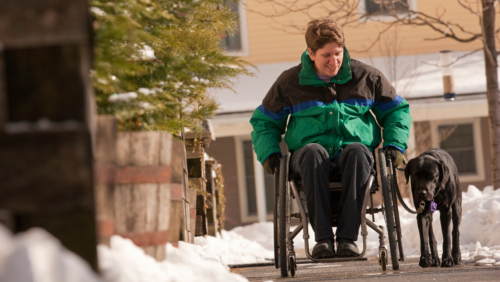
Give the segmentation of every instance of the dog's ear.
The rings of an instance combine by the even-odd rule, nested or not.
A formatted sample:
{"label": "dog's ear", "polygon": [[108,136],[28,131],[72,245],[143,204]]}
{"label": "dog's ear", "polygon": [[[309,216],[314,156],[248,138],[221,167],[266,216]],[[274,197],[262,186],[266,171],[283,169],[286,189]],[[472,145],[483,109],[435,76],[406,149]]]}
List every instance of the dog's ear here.
{"label": "dog's ear", "polygon": [[438,166],[440,173],[440,177],[439,182],[441,190],[442,189],[444,189],[447,182],[449,181],[450,177],[450,171],[448,167],[443,161],[439,160],[438,162]]}
{"label": "dog's ear", "polygon": [[413,159],[411,160],[410,160],[407,164],[405,168],[405,169],[404,173],[405,171],[406,184],[408,184],[410,176],[410,166],[412,163]]}

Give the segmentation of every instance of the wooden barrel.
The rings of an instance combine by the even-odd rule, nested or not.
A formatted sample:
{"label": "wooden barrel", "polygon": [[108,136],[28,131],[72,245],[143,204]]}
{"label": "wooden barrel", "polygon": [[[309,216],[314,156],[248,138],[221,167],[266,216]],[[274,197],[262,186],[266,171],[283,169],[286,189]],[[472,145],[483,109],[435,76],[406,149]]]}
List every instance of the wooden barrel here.
{"label": "wooden barrel", "polygon": [[132,240],[134,244],[140,247],[149,255],[160,261],[165,259],[166,243],[170,242],[176,246],[179,239],[182,208],[182,177],[178,176],[179,172],[175,167],[182,167],[182,159],[172,158],[174,150],[183,145],[173,139],[171,134],[159,132],[118,132],[116,136],[114,164],[96,163],[97,190],[104,189],[96,194],[101,198],[97,201],[101,207],[98,211],[99,231],[103,241],[113,233]]}

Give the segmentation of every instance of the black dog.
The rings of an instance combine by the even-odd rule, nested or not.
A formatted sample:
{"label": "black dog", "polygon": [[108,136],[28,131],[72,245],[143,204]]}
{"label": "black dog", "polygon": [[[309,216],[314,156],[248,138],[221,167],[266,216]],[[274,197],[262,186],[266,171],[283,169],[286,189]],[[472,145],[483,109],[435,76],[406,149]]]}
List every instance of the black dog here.
{"label": "black dog", "polygon": [[[417,214],[417,221],[420,235],[421,255],[419,265],[422,267],[439,266],[440,262],[438,253],[437,244],[432,227],[433,215],[433,211],[437,207],[431,202],[435,202],[440,213],[441,227],[443,235],[443,250],[441,267],[451,267],[454,265],[459,265],[461,261],[461,256],[459,238],[459,229],[462,213],[462,194],[460,190],[460,183],[456,166],[451,156],[445,151],[441,149],[432,149],[425,152],[418,157],[410,160],[405,169],[405,174],[407,182],[411,176],[411,186],[415,207],[421,207],[422,212]],[[453,222],[452,239],[450,237],[450,224],[452,220]]]}

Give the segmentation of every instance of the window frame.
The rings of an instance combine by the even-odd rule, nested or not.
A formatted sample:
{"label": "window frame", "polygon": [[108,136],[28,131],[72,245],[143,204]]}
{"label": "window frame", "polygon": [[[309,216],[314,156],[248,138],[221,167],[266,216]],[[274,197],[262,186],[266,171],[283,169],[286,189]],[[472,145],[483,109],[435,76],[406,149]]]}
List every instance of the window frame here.
{"label": "window frame", "polygon": [[[258,222],[258,215],[248,215],[248,202],[246,197],[247,193],[246,181],[245,176],[245,165],[243,147],[243,142],[251,140],[251,135],[243,135],[239,136],[234,136],[235,142],[237,173],[238,187],[240,207],[241,222],[243,223]],[[266,214],[266,220],[271,221],[273,220],[273,212]],[[254,177],[256,173],[257,173],[254,169]],[[265,173],[262,168],[262,173]],[[255,154],[255,152],[252,153]]]}
{"label": "window frame", "polygon": [[[367,12],[366,4],[365,0],[360,0],[358,6],[358,14],[361,22],[387,22],[394,21],[394,17],[386,15],[369,15],[363,20],[361,20],[366,14]],[[408,0],[409,5],[411,10],[417,11],[417,0]]]}
{"label": "window frame", "polygon": [[250,55],[249,49],[248,30],[247,17],[246,4],[246,0],[240,0],[238,4],[239,22],[239,31],[241,43],[241,51],[226,51],[226,54],[230,56],[234,56],[245,57]]}
{"label": "window frame", "polygon": [[445,120],[439,121],[435,121],[431,122],[431,128],[432,132],[431,136],[432,140],[432,144],[434,148],[440,148],[439,132],[438,130],[439,126],[446,125],[456,125],[471,124],[473,128],[472,130],[473,134],[474,150],[475,159],[476,163],[476,174],[471,174],[459,175],[460,183],[468,183],[472,182],[485,181],[485,172],[483,144],[481,143],[483,142],[481,132],[481,122],[480,118],[470,118],[468,119]]}

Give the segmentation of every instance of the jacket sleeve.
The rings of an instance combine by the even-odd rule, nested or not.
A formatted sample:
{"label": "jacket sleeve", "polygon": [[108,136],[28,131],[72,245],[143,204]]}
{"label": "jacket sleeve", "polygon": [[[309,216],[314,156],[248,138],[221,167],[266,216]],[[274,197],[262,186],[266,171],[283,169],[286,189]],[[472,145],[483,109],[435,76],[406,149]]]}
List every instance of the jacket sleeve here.
{"label": "jacket sleeve", "polygon": [[274,84],[269,91],[264,99],[262,104],[255,110],[250,120],[253,130],[251,134],[252,142],[254,146],[254,150],[257,156],[258,161],[263,165],[265,161],[272,153],[281,153],[279,144],[282,140],[282,136],[285,132],[289,113],[289,109],[283,99],[283,94],[285,86],[282,79],[283,74]]}
{"label": "jacket sleeve", "polygon": [[402,97],[396,94],[394,87],[390,83],[381,73],[375,79],[375,104],[372,110],[376,117],[379,124],[383,129],[383,138],[384,140],[383,147],[392,146],[396,147],[403,153],[407,149],[410,129],[412,120],[408,102]]}

